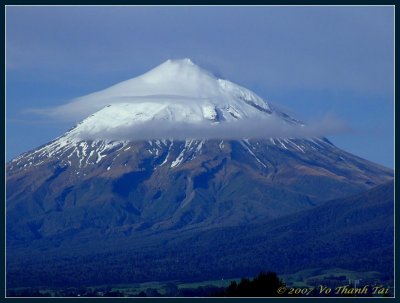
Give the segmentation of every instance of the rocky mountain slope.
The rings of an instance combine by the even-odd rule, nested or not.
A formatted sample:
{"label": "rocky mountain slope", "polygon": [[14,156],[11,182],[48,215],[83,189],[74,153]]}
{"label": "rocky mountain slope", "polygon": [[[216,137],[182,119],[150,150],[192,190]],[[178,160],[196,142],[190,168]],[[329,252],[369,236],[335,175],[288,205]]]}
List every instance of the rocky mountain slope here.
{"label": "rocky mountain slope", "polygon": [[[146,74],[76,100],[52,111],[72,114],[89,115],[68,132],[45,145],[21,155],[7,163],[6,206],[7,249],[15,256],[13,260],[23,259],[27,251],[43,251],[50,256],[59,247],[72,249],[82,244],[88,254],[101,248],[107,249],[103,239],[139,238],[147,234],[160,234],[189,231],[198,232],[216,228],[243,226],[278,218],[301,211],[312,209],[326,201],[362,192],[392,179],[393,171],[350,154],[336,147],[325,137],[304,136],[309,133],[306,125],[278,110],[252,92],[227,80],[218,79],[188,59],[165,62]],[[250,132],[257,132],[253,138]]]}

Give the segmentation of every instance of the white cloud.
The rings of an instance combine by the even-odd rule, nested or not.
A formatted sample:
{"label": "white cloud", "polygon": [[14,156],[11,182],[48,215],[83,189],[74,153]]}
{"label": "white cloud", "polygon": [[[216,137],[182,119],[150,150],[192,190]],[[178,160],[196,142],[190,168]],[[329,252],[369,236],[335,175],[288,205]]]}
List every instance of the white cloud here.
{"label": "white cloud", "polygon": [[104,139],[113,140],[129,140],[134,141],[160,139],[174,139],[178,140],[191,139],[222,139],[231,140],[247,138],[252,139],[285,138],[299,138],[322,137],[343,132],[348,131],[348,127],[340,120],[332,116],[327,116],[321,119],[313,121],[306,125],[293,124],[289,124],[276,117],[266,120],[250,120],[246,119],[229,122],[223,122],[216,124],[212,124],[208,122],[193,123],[152,120],[130,127],[123,127],[104,129],[100,132],[83,131],[79,133],[80,138],[84,140]]}

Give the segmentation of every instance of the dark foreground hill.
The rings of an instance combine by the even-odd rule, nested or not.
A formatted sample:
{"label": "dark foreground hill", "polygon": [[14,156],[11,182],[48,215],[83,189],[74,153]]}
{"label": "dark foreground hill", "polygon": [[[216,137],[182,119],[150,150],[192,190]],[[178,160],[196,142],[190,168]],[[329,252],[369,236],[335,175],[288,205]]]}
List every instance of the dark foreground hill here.
{"label": "dark foreground hill", "polygon": [[[62,243],[56,248],[50,248],[43,245],[20,247],[18,255],[7,253],[7,287],[36,286],[70,286],[126,283],[143,281],[186,280],[200,280],[255,275],[261,270],[271,270],[280,273],[288,273],[312,267],[322,267],[326,268],[339,267],[352,270],[381,272],[389,278],[393,277],[394,209],[394,186],[392,181],[357,195],[327,202],[312,209],[273,220],[235,227],[221,228],[213,228],[199,232],[195,230],[179,230],[161,233],[143,232],[136,238],[134,234],[127,237],[104,236],[102,244],[95,247],[89,234],[87,243],[65,247]],[[68,245],[74,245],[73,240]]]}

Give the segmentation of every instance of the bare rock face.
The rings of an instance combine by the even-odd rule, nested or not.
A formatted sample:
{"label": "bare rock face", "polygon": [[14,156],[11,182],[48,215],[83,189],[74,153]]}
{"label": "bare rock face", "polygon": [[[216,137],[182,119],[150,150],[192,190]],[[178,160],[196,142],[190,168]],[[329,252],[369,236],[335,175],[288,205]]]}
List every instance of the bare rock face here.
{"label": "bare rock face", "polygon": [[392,171],[342,151],[325,139],[300,140],[274,139],[266,141],[248,140],[234,141],[212,140],[160,141],[113,143],[83,141],[72,147],[48,157],[36,151],[8,164],[7,187],[7,235],[9,240],[31,240],[67,234],[72,231],[78,233],[89,228],[101,233],[122,233],[129,234],[146,230],[158,231],[171,229],[204,228],[238,225],[281,216],[312,207],[330,199],[338,198],[362,191],[392,179]]}

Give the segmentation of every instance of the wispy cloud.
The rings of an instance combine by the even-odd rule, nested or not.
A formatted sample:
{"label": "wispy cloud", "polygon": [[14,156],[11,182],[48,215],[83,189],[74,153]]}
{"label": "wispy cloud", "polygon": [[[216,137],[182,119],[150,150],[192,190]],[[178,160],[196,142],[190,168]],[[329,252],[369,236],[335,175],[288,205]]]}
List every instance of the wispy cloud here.
{"label": "wispy cloud", "polygon": [[174,139],[178,140],[191,139],[229,139],[233,140],[246,138],[251,139],[286,138],[301,138],[322,137],[349,131],[349,127],[342,121],[331,115],[326,116],[321,119],[313,121],[306,125],[294,124],[290,124],[273,115],[267,119],[243,119],[230,122],[212,123],[207,121],[194,123],[153,120],[145,122],[132,126],[121,126],[117,128],[105,128],[95,132],[91,131],[79,131],[79,137],[83,140],[108,139],[109,140],[126,140],[135,141],[159,139]]}

